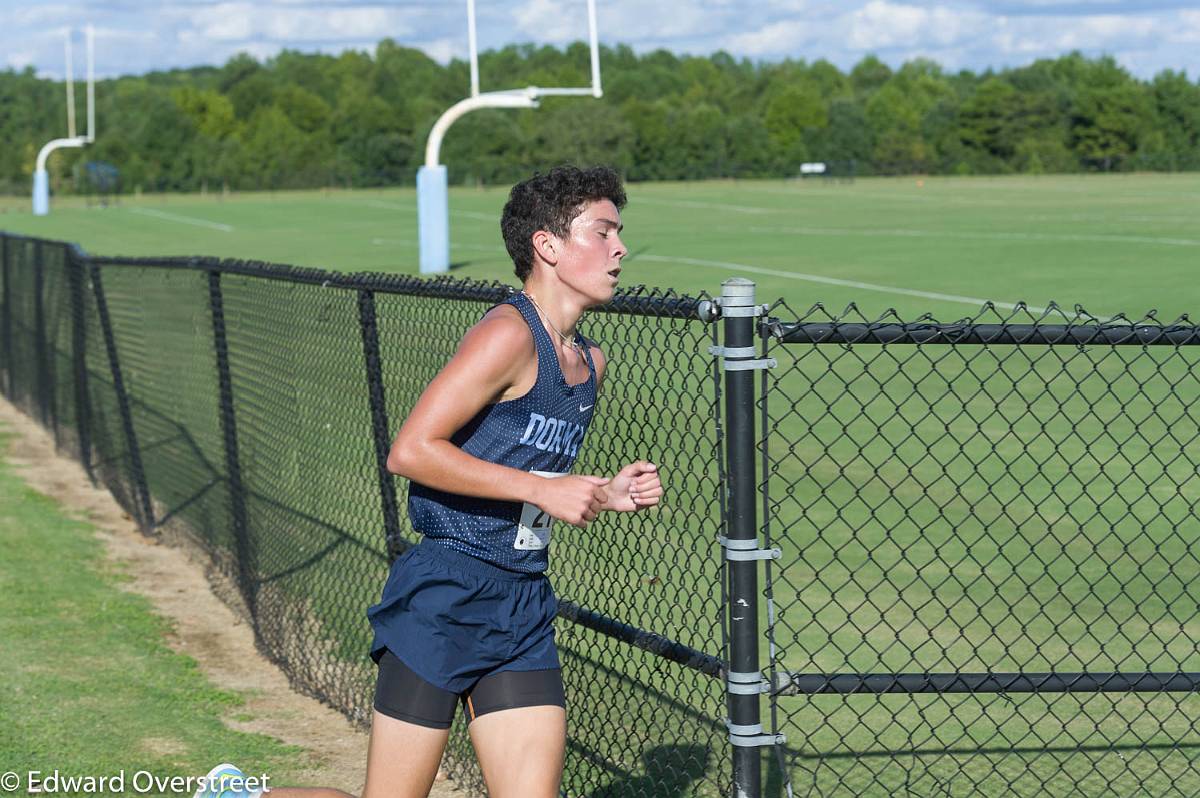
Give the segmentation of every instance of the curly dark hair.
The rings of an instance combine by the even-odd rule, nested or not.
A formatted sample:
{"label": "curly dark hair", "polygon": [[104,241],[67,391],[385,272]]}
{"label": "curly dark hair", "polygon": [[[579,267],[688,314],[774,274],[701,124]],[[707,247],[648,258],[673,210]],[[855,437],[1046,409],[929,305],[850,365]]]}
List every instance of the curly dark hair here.
{"label": "curly dark hair", "polygon": [[570,165],[560,165],[543,174],[536,173],[533,177],[514,185],[502,213],[500,224],[507,251],[512,259],[516,276],[524,282],[532,271],[533,259],[532,235],[539,230],[545,230],[560,238],[566,238],[572,222],[579,214],[587,202],[608,199],[620,210],[626,205],[626,197],[619,174],[608,166],[595,166],[583,169]]}

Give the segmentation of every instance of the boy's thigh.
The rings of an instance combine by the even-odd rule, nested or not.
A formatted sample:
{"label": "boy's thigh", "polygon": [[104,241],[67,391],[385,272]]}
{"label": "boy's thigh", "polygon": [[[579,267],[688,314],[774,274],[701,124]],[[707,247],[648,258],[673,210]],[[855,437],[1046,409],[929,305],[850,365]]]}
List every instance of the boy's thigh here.
{"label": "boy's thigh", "polygon": [[366,780],[362,798],[426,798],[432,786],[449,736],[449,729],[439,729],[408,722],[374,711],[368,753]]}
{"label": "boy's thigh", "polygon": [[490,798],[557,798],[561,779],[564,759],[566,735],[566,717],[564,707],[556,705],[536,705],[492,711],[475,717],[468,728],[484,777]]}

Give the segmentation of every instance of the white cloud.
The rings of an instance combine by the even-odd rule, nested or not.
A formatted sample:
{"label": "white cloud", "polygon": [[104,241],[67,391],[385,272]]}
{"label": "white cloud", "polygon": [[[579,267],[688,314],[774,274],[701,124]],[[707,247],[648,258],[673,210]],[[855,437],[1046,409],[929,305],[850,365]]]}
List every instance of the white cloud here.
{"label": "white cloud", "polygon": [[1174,43],[1191,44],[1200,44],[1200,10],[1187,10],[1179,12],[1180,24],[1172,28],[1167,36],[1168,40]]}
{"label": "white cloud", "polygon": [[221,4],[210,8],[202,9],[192,14],[191,22],[195,32],[194,40],[210,40],[215,42],[242,41],[250,38],[253,32],[253,26],[250,16],[251,6],[243,4]]}
{"label": "white cloud", "polygon": [[586,8],[570,8],[571,4],[565,4],[559,0],[529,0],[511,12],[517,30],[530,37],[538,40],[562,43],[586,37],[588,32]]}
{"label": "white cloud", "polygon": [[6,66],[17,70],[22,70],[26,67],[34,64],[34,54],[30,51],[12,51],[5,54]]}
{"label": "white cloud", "polygon": [[286,43],[290,46],[311,42],[346,41],[373,41],[386,36],[401,37],[411,32],[400,9],[379,6],[317,9],[240,2],[225,3],[189,10],[177,24],[192,32],[194,40],[207,40],[215,42],[247,42],[258,38]]}
{"label": "white cloud", "polygon": [[606,41],[635,43],[641,41],[659,43],[690,38],[709,39],[725,34],[733,27],[742,27],[748,23],[745,19],[738,21],[739,12],[745,12],[747,3],[719,3],[700,0],[677,0],[673,2],[644,3],[633,0],[616,0],[610,3],[599,5],[597,13],[601,38]]}
{"label": "white cloud", "polygon": [[829,32],[829,26],[816,21],[796,20],[785,20],[771,23],[755,31],[734,34],[725,38],[722,42],[722,47],[728,51],[753,57],[757,57],[800,52],[803,45]]}
{"label": "white cloud", "polygon": [[441,38],[424,42],[420,49],[436,61],[443,63],[447,62],[453,58],[467,58],[468,44],[460,38]]}
{"label": "white cloud", "polygon": [[994,31],[980,43],[985,46],[989,44],[996,53],[1013,56],[1041,56],[1058,54],[1076,49],[1091,53],[1135,50],[1140,47],[1155,46],[1169,33],[1170,26],[1164,21],[1146,17],[1106,15],[1080,17],[1048,17],[1011,19],[1002,27]]}
{"label": "white cloud", "polygon": [[921,49],[933,46],[948,46],[985,33],[995,19],[983,13],[940,6],[928,8],[879,0],[871,0],[865,6],[849,15],[849,43],[855,49],[866,51],[894,48]]}

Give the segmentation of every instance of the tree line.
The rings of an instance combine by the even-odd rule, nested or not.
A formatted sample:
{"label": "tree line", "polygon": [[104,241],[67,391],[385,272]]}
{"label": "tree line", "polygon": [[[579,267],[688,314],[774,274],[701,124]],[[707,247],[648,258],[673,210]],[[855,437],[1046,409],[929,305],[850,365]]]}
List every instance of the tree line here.
{"label": "tree line", "polygon": [[[795,176],[804,161],[824,161],[841,174],[985,174],[1200,169],[1200,85],[1181,71],[1164,70],[1148,81],[1137,79],[1110,57],[1089,58],[1077,53],[1002,70],[948,72],[932,61],[918,58],[894,69],[870,55],[845,72],[827,61],[754,62],[718,52],[709,56],[683,56],[660,50],[639,55],[625,45],[603,49],[604,99],[546,98],[539,110],[475,111],[453,124],[440,153],[454,183],[505,183],[558,162],[612,163],[630,180]],[[217,65],[108,79],[97,83],[98,140],[84,150],[58,151],[50,160],[52,188],[61,193],[96,191],[97,161],[114,165],[119,173],[118,191],[194,191],[383,186],[413,182],[429,130],[442,112],[469,92],[468,64],[458,59],[442,66],[421,52],[384,38],[373,55],[355,50],[332,55],[286,51],[262,63],[245,53]],[[27,69],[0,71],[0,192],[26,193],[40,145],[65,133],[64,87]],[[529,86],[586,86],[589,82],[587,46],[579,42],[566,47],[514,45],[480,55],[484,91]]]}

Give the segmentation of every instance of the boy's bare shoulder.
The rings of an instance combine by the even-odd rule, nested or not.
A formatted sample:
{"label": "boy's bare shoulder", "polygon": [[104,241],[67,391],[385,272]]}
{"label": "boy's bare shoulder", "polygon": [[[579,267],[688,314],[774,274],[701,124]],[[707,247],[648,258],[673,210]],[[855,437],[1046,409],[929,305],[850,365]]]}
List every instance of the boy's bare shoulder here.
{"label": "boy's bare shoulder", "polygon": [[469,329],[464,337],[463,345],[485,354],[490,357],[519,360],[532,356],[535,350],[534,340],[528,325],[519,311],[511,305],[503,304],[493,308],[478,322]]}

